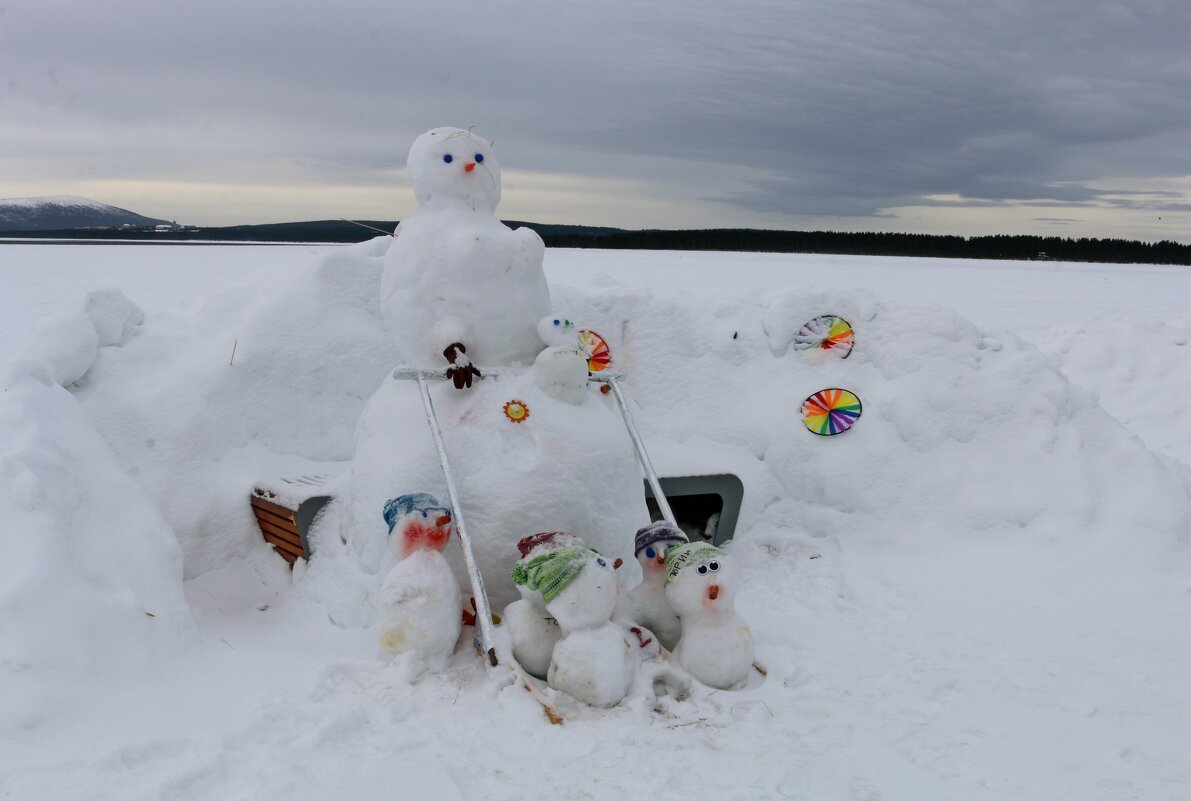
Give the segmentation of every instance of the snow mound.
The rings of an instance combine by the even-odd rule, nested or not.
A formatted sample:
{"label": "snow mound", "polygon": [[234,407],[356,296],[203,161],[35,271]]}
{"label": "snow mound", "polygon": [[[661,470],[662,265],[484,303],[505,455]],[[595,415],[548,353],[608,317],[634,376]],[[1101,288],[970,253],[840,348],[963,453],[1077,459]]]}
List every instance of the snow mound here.
{"label": "snow mound", "polygon": [[1094,392],[1103,408],[1141,438],[1149,448],[1191,466],[1191,410],[1186,402],[1191,396],[1191,371],[1170,368],[1191,361],[1191,318],[1165,322],[1149,319],[1143,322],[1103,317],[1076,328],[1054,331],[1037,337],[1039,347],[1058,362],[1064,375],[1073,382]]}
{"label": "snow mound", "polygon": [[[5,567],[0,592],[0,683],[44,689],[45,676],[70,676],[77,671],[135,664],[191,632],[190,612],[181,588],[182,554],[171,531],[144,492],[121,469],[108,445],[86,418],[74,396],[63,387],[84,379],[104,347],[123,345],[142,319],[141,311],[116,289],[89,293],[77,309],[58,315],[29,340],[37,346],[4,368],[0,415],[0,519],[5,520]],[[5,708],[0,716],[30,728],[56,701],[35,690],[4,695],[16,708]]]}

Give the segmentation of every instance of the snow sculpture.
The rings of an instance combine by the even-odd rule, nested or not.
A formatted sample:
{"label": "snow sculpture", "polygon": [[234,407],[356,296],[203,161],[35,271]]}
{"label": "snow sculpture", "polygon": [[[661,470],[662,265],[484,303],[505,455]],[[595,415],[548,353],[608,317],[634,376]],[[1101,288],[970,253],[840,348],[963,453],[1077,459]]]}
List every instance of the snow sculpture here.
{"label": "snow sculpture", "polygon": [[[546,678],[554,648],[561,637],[560,625],[547,610],[541,595],[524,584],[517,584],[517,588],[522,598],[506,606],[503,617],[504,625],[508,628],[513,656],[525,671],[538,678]],[[582,546],[582,540],[567,532],[542,532],[522,538],[517,544],[522,558],[517,564],[523,568],[531,559],[548,551],[563,547]]]}
{"label": "snow sculpture", "polygon": [[540,593],[547,610],[559,623],[562,637],[554,648],[546,679],[550,686],[592,706],[609,707],[616,705],[626,696],[636,670],[636,657],[621,628],[610,621],[617,597],[617,581],[612,563],[590,549],[578,546],[553,549],[516,566],[513,574],[514,582]]}
{"label": "snow sculpture", "polygon": [[706,543],[699,542],[679,546],[668,552],[665,595],[682,621],[682,635],[673,653],[680,666],[702,683],[720,689],[738,689],[746,683],[753,663],[753,645],[751,630],[735,611],[734,600],[736,589],[735,576],[725,552]]}
{"label": "snow sculpture", "polygon": [[642,567],[643,579],[624,599],[624,616],[651,630],[663,647],[672,651],[679,641],[682,631],[682,623],[667,597],[664,579],[667,573],[667,555],[670,550],[687,542],[687,537],[681,530],[664,521],[659,521],[639,529],[635,537],[635,549],[637,560]]}
{"label": "snow sculpture", "polygon": [[449,511],[427,492],[399,496],[385,504],[383,518],[389,526],[392,550],[399,560],[386,577],[381,588],[378,607],[378,639],[382,652],[393,656],[412,652],[425,667],[443,664],[452,654],[461,630],[460,592],[458,584],[442,553],[450,535],[452,521]]}
{"label": "snow sculpture", "polygon": [[542,268],[544,243],[531,229],[509,230],[493,214],[501,196],[501,173],[490,142],[458,128],[436,128],[417,137],[409,153],[407,167],[420,210],[401,222],[386,257],[381,287],[381,310],[386,324],[395,336],[404,364],[435,367],[453,344],[456,348],[449,360],[459,363],[460,373],[470,378],[468,360],[480,366],[531,363],[542,348],[535,329],[539,320],[551,311],[549,292]]}
{"label": "snow sculpture", "polygon": [[[614,399],[588,386],[581,354],[559,361],[570,365],[564,376],[542,381],[532,363],[545,346],[537,328],[551,307],[541,267],[543,247],[536,233],[504,227],[493,212],[500,195],[500,171],[489,142],[456,128],[438,128],[419,137],[410,150],[409,169],[420,209],[402,222],[387,254],[382,283],[383,314],[393,332],[402,363],[414,367],[445,367],[452,356],[456,390],[446,381],[430,385],[476,558],[494,608],[501,608],[518,597],[508,576],[510,547],[528,531],[582,531],[585,542],[611,560],[624,557],[628,565],[616,574],[627,586],[640,577],[632,552],[631,533],[648,520],[640,468]],[[387,563],[384,532],[374,512],[391,496],[391,487],[420,486],[443,499],[446,489],[418,390],[414,383],[392,380],[385,376],[357,423],[354,459],[337,521],[341,536],[366,572],[383,573]],[[448,547],[444,553],[462,587],[468,580],[458,548]],[[532,408],[532,415],[505,416],[511,399],[519,412]]]}

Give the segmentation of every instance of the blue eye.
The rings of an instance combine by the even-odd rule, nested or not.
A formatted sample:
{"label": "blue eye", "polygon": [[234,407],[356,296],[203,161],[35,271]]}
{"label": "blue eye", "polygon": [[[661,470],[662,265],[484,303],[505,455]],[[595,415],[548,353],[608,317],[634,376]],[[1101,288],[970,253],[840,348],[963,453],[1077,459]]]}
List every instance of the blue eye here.
{"label": "blue eye", "polygon": [[608,566],[607,565],[606,561],[602,558],[597,558],[597,564],[602,567]]}
{"label": "blue eye", "polygon": [[421,514],[424,519],[428,517],[428,515],[427,511],[422,511]]}
{"label": "blue eye", "polygon": [[646,558],[652,559],[656,557],[655,551],[652,547],[646,548]]}
{"label": "blue eye", "polygon": [[554,319],[553,324],[557,326],[558,325],[560,325],[560,320],[558,319]]}
{"label": "blue eye", "polygon": [[476,154],[475,155],[475,161],[478,163],[482,163],[484,160],[483,154],[478,153]]}
{"label": "blue eye", "polygon": [[451,154],[447,154],[443,156],[443,161],[448,164],[452,162],[453,161],[453,157]]}

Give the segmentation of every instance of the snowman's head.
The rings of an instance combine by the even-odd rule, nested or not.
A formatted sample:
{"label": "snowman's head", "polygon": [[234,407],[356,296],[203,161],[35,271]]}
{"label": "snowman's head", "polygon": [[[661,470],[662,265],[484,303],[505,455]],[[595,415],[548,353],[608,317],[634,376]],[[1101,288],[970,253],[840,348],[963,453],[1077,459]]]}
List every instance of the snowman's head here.
{"label": "snowman's head", "polygon": [[614,562],[583,546],[567,546],[540,553],[519,562],[513,567],[512,576],[514,583],[540,593],[547,609],[566,631],[596,628],[608,622],[615,606],[618,589],[614,571],[622,562],[618,559]]}
{"label": "snowman's head", "polygon": [[681,530],[665,521],[658,521],[638,530],[635,536],[635,552],[637,560],[641,564],[646,582],[662,581],[667,571],[667,558],[670,550],[688,542],[687,537]]}
{"label": "snowman's head", "polygon": [[435,497],[427,493],[412,493],[390,500],[385,504],[383,516],[389,527],[390,548],[399,561],[417,550],[433,550],[442,551],[449,539],[452,523],[450,511],[439,503]]}
{"label": "snowman's head", "polygon": [[578,330],[572,321],[564,315],[549,315],[541,320],[538,325],[537,330],[542,341],[547,347],[566,347],[579,348]]}
{"label": "snowman's head", "polygon": [[730,562],[723,551],[706,543],[698,542],[677,546],[669,552],[665,582],[665,594],[675,612],[684,619],[720,614],[733,611],[736,588],[735,575]]}
{"label": "snowman's head", "polygon": [[493,212],[500,201],[501,193],[501,173],[490,142],[459,128],[444,127],[430,130],[417,138],[410,149],[407,164],[410,180],[419,203],[424,208],[444,209],[454,207],[480,211]]}
{"label": "snowman's head", "polygon": [[614,565],[611,560],[593,553],[586,561],[578,574],[554,599],[546,604],[547,610],[565,630],[570,631],[598,628],[609,621],[616,604],[618,588]]}

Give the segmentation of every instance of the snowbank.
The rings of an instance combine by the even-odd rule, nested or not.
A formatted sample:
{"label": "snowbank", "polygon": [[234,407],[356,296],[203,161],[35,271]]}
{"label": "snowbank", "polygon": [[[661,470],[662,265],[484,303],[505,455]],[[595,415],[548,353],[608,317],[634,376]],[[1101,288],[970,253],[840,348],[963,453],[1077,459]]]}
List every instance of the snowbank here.
{"label": "snowbank", "polygon": [[[339,250],[318,264],[296,264],[285,281],[251,279],[175,314],[156,314],[130,339],[125,329],[136,317],[107,302],[103,328],[63,319],[52,357],[13,371],[0,411],[4,547],[17,555],[0,585],[6,744],[36,748],[42,764],[29,767],[0,755],[7,790],[24,797],[365,797],[412,784],[444,798],[629,797],[648,787],[718,798],[1183,798],[1191,781],[1185,759],[1191,649],[1180,635],[1191,608],[1187,579],[1191,486],[1187,467],[1151,450],[1183,445],[1132,434],[1108,413],[1136,401],[1128,375],[1171,396],[1187,381],[1180,323],[1169,322],[1151,361],[1131,358],[1129,323],[1102,327],[1125,345],[1109,357],[1085,331],[1043,351],[1002,330],[975,326],[952,312],[852,291],[821,291],[766,278],[764,291],[724,291],[720,282],[671,287],[627,286],[601,275],[551,286],[557,309],[612,341],[654,461],[664,474],[734,471],[747,488],[732,553],[745,577],[737,607],[752,627],[767,678],[745,691],[655,700],[640,692],[622,707],[550,726],[528,692],[502,682],[462,648],[446,671],[417,682],[376,660],[371,632],[331,623],[332,608],[368,603],[381,577],[336,537],[320,540],[316,559],[291,575],[259,537],[245,497],[257,478],[348,461],[360,413],[395,361],[375,301],[386,239]],[[124,684],[125,674],[82,667],[136,659],[158,670],[159,682],[146,685],[159,719],[76,741],[75,725],[107,717],[51,701],[74,683],[100,698]],[[854,390],[865,412],[853,430],[832,439],[810,435],[797,417],[804,397],[832,385]],[[846,361],[814,361],[789,346],[800,325],[822,313],[842,314],[857,328],[856,348]],[[175,645],[162,632],[187,635],[184,575],[201,642]],[[119,714],[122,695],[103,711]]]}
{"label": "snowbank", "polygon": [[85,379],[103,348],[124,346],[142,319],[141,311],[117,290],[90,292],[79,307],[56,316],[31,337],[27,355],[3,367],[0,427],[0,518],[5,565],[0,586],[0,680],[6,686],[0,718],[21,727],[32,728],[61,703],[54,681],[67,683],[80,672],[126,672],[179,643],[193,628],[181,585],[182,555],[175,538],[150,498],[123,472],[107,443],[94,429],[67,387]]}

